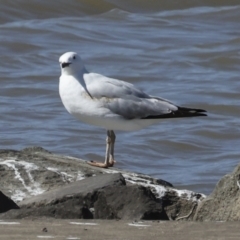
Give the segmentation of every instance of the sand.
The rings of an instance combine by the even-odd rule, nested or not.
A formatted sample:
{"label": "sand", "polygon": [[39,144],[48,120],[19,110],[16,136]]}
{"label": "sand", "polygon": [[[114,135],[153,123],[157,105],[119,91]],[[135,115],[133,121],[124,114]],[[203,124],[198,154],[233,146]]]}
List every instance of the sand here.
{"label": "sand", "polygon": [[169,239],[192,239],[216,239],[220,240],[227,239],[240,239],[240,233],[239,222],[187,222],[165,221],[150,221],[134,222],[110,220],[73,220],[41,219],[34,220],[0,220],[0,240],[11,240],[15,239],[19,240],[36,239],[91,239],[96,240],[102,239],[106,240],[110,239],[114,240],[149,239],[153,240],[156,239],[160,240]]}

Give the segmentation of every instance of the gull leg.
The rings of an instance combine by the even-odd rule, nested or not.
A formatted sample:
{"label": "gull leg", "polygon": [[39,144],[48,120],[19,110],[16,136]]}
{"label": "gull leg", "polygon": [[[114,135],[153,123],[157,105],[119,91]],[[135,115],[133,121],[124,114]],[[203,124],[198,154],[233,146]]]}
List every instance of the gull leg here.
{"label": "gull leg", "polygon": [[106,147],[105,162],[103,163],[97,162],[95,161],[91,161],[87,163],[93,166],[105,168],[110,167],[112,167],[114,163],[114,155],[113,157],[114,151],[114,147],[115,137],[116,139],[114,132],[112,130],[108,130],[107,133],[106,143]]}
{"label": "gull leg", "polygon": [[109,136],[111,140],[110,144],[109,159],[109,166],[111,167],[113,166],[115,162],[114,157],[114,147],[116,136],[113,130],[109,130],[111,131],[108,131],[108,136]]}

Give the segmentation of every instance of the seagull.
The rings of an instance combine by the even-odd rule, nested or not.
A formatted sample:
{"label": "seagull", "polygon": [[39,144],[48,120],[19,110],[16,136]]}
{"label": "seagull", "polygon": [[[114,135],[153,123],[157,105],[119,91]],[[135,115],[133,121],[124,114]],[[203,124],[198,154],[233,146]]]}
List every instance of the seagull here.
{"label": "seagull", "polygon": [[116,137],[114,132],[115,130],[126,131],[136,131],[157,123],[164,119],[171,118],[196,117],[201,116],[207,116],[206,111],[202,109],[180,107],[165,99],[149,95],[137,88],[132,84],[127,82],[107,77],[100,74],[87,72],[82,60],[78,54],[74,52],[66,52],[59,59],[61,71],[59,86],[59,91],[60,97],[64,106],[69,113],[82,122],[101,127],[107,130],[105,162],[90,161],[87,163],[93,166],[105,168],[111,167],[115,164],[114,155],[114,146]]}

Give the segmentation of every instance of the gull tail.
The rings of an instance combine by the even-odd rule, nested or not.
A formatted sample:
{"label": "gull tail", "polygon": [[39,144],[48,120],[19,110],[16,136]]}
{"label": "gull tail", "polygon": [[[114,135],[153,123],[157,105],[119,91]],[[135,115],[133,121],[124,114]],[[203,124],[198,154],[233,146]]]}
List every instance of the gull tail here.
{"label": "gull tail", "polygon": [[145,117],[142,119],[153,119],[176,118],[190,117],[207,116],[206,111],[206,110],[201,109],[189,108],[181,107],[177,107],[179,108],[175,111],[170,112],[170,113],[158,115],[154,115]]}

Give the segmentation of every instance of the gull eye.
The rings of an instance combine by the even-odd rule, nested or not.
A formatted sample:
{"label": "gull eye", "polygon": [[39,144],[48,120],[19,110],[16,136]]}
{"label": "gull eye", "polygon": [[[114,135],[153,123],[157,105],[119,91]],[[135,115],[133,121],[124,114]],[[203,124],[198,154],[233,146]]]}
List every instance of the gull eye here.
{"label": "gull eye", "polygon": [[73,59],[76,59],[76,56],[73,56]]}

